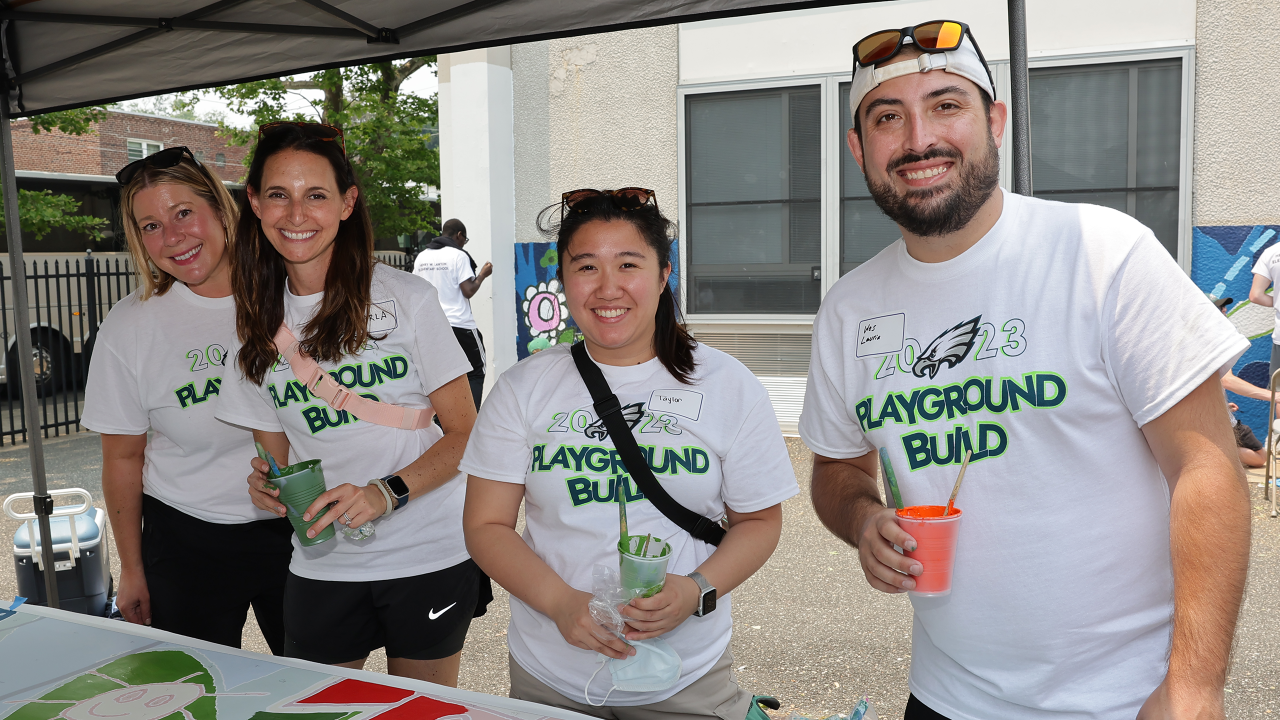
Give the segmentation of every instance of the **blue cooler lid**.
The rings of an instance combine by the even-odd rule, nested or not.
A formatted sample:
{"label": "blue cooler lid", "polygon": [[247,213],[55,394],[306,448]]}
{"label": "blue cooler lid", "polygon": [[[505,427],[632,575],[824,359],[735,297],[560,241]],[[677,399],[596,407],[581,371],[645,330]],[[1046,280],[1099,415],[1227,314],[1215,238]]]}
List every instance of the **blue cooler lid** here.
{"label": "blue cooler lid", "polygon": [[[84,545],[94,543],[100,539],[100,529],[96,518],[97,508],[91,508],[85,512],[76,516],[76,528],[79,544]],[[50,517],[50,531],[54,547],[71,544],[71,525],[69,516]],[[14,544],[16,550],[31,550],[31,539],[28,532],[28,524],[24,521],[15,533]],[[38,524],[34,524],[36,533],[39,533]]]}

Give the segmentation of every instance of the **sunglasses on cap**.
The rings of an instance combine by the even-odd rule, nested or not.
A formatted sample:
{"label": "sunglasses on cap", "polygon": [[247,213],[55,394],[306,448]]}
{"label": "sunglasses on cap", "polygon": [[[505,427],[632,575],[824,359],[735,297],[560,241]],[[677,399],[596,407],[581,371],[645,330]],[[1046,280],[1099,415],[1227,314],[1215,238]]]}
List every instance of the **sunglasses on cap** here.
{"label": "sunglasses on cap", "polygon": [[321,123],[296,121],[275,121],[260,126],[258,132],[258,138],[260,142],[264,135],[281,128],[288,127],[298,127],[305,136],[328,141],[337,141],[345,157],[345,139],[342,130],[334,126]]}
{"label": "sunglasses on cap", "polygon": [[585,200],[606,197],[610,199],[615,207],[624,211],[632,211],[652,203],[656,208],[656,197],[653,190],[636,187],[629,187],[613,190],[579,189],[562,193],[561,214],[562,221],[567,211],[579,213],[589,212],[589,208],[583,207],[577,207]]}
{"label": "sunglasses on cap", "polygon": [[986,72],[993,89],[995,84],[987,62],[969,26],[963,22],[947,20],[936,20],[896,30],[884,30],[870,34],[855,44],[853,49],[856,65],[866,68],[870,68],[897,55],[909,39],[914,46],[925,53],[942,53],[959,49],[967,35]]}
{"label": "sunglasses on cap", "polygon": [[187,146],[177,146],[161,150],[146,157],[130,162],[114,175],[120,185],[127,185],[143,170],[147,167],[165,169],[173,167],[181,163],[184,157],[190,158],[197,168],[205,170]]}

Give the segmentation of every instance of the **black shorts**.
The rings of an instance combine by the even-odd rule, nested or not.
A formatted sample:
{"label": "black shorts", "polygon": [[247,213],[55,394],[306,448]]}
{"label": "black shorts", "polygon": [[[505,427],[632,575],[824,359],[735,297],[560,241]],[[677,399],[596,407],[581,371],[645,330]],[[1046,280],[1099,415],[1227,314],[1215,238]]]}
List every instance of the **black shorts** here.
{"label": "black shorts", "polygon": [[289,574],[285,595],[285,656],[331,665],[363,659],[380,646],[386,648],[387,657],[430,661],[451,656],[462,649],[471,620],[483,613],[492,597],[490,581],[471,559],[437,572],[389,580],[348,582],[315,580]]}
{"label": "black shorts", "polygon": [[143,524],[141,550],[155,628],[237,648],[241,647],[242,632],[250,605],[270,650],[278,655],[284,651],[284,595],[292,549],[292,529],[288,521],[282,518],[235,524],[215,524],[193,517],[144,493],[142,501]]}
{"label": "black shorts", "polygon": [[1250,428],[1242,422],[1237,422],[1233,429],[1237,446],[1255,451],[1263,448],[1265,444],[1258,440]]}
{"label": "black shorts", "polygon": [[945,716],[933,710],[917,699],[913,694],[909,694],[907,706],[904,715],[904,720],[948,720]]}

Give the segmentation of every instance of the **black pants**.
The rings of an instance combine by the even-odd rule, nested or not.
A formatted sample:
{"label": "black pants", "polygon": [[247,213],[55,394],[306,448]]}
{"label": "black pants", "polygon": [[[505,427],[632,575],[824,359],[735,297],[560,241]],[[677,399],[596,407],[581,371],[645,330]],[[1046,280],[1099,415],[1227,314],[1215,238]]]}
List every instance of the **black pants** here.
{"label": "black pants", "polygon": [[240,649],[241,637],[250,605],[271,651],[280,656],[284,648],[284,592],[292,550],[290,522],[282,518],[228,525],[211,523],[186,514],[144,493],[141,548],[152,613],[152,627]]}
{"label": "black pants", "polygon": [[904,715],[904,720],[949,720],[946,717],[927,707],[912,694],[910,694]]}
{"label": "black pants", "polygon": [[464,351],[473,368],[468,374],[468,380],[477,409],[479,410],[481,403],[481,397],[485,378],[486,362],[482,335],[478,329],[453,327],[453,331],[461,347]]}

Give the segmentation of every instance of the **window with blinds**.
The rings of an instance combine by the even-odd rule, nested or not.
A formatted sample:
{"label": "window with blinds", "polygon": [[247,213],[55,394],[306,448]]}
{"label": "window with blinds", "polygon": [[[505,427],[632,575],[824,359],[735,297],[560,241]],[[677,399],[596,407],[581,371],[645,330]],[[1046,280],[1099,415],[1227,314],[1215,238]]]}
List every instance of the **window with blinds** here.
{"label": "window with blinds", "polygon": [[840,197],[840,274],[843,275],[872,257],[901,236],[897,226],[875,205],[865,181],[865,176],[847,147],[846,140],[848,132],[852,127],[852,114],[849,106],[850,83],[841,83],[839,94],[841,126],[839,141],[841,170]]}
{"label": "window with blinds", "polygon": [[1182,74],[1181,59],[1037,69],[1030,70],[1030,119],[1034,195],[1048,199],[1104,205],[1124,212],[1144,223],[1176,258],[1178,241]]}
{"label": "window with blinds", "polygon": [[127,139],[126,144],[127,156],[129,161],[141,159],[161,150],[163,147],[162,143],[147,140]]}
{"label": "window with blinds", "polygon": [[779,314],[816,312],[820,303],[821,223],[821,94],[818,85],[692,96],[686,104],[688,188],[684,236],[689,247],[688,304],[693,313]]}

